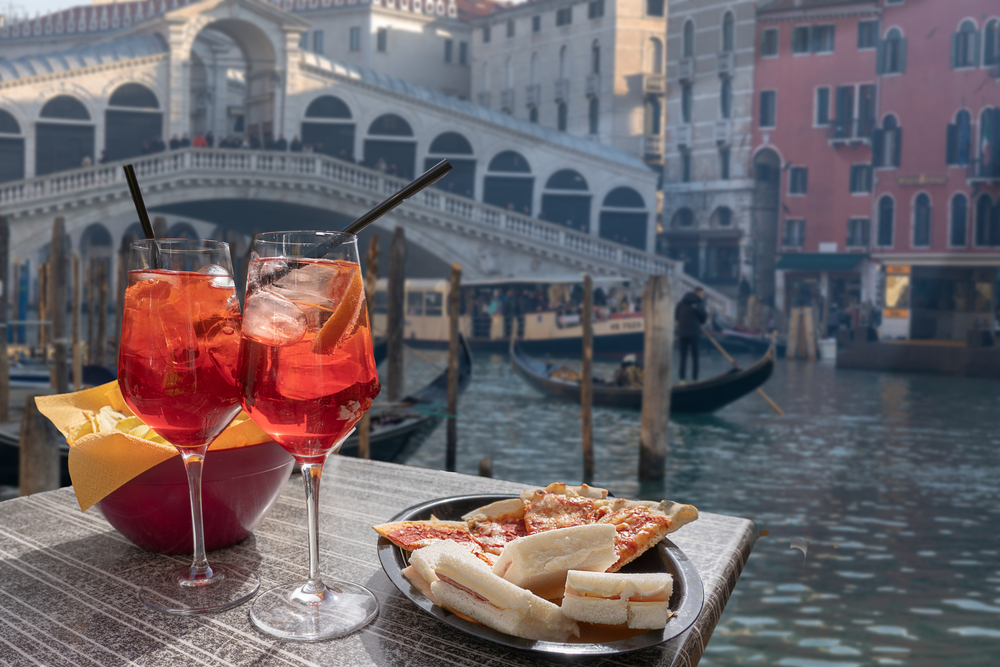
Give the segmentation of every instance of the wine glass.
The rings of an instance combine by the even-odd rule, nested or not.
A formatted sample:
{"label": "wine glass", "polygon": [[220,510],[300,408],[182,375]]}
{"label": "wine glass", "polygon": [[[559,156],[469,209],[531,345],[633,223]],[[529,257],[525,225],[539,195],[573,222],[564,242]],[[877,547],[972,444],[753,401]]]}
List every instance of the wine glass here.
{"label": "wine glass", "polygon": [[380,391],[355,236],[351,234],[303,231],[256,234],[247,277],[246,303],[237,380],[244,409],[259,426],[294,457],[300,465],[306,492],[309,541],[309,579],[277,587],[262,593],[250,607],[251,620],[261,631],[285,639],[313,641],[343,636],[371,622],[378,613],[378,602],[369,590],[351,582],[320,578],[318,559],[319,486],[324,462],[343,442]]}
{"label": "wine glass", "polygon": [[125,292],[118,381],[126,403],[145,423],[179,450],[189,480],[194,554],[191,566],[161,573],[139,591],[143,604],[161,612],[186,615],[221,611],[248,600],[260,586],[257,574],[237,565],[209,565],[205,551],[201,495],[202,466],[209,445],[240,411],[235,377],[240,343],[240,315],[228,244],[212,240],[162,239],[134,241],[128,260],[128,286]]}

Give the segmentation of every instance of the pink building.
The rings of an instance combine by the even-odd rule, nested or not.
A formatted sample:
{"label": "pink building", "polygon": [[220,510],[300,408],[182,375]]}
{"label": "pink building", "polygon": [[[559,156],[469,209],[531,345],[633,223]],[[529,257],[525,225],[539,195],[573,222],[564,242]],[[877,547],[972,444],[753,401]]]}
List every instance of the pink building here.
{"label": "pink building", "polygon": [[991,138],[1000,132],[1000,5],[993,0],[956,0],[952,2],[885,0],[777,0],[758,7],[755,85],[754,161],[756,170],[756,228],[762,243],[775,249],[773,285],[756,286],[764,299],[770,293],[779,312],[796,303],[821,303],[831,325],[856,304],[871,303],[881,312],[883,337],[965,339],[970,329],[993,328],[997,272],[1000,262],[1000,151],[990,151]]}

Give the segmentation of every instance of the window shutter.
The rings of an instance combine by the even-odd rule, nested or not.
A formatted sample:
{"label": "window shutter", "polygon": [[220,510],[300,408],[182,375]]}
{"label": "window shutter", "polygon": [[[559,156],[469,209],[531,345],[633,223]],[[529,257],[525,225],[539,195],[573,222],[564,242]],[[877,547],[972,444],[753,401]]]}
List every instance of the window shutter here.
{"label": "window shutter", "polygon": [[951,36],[951,69],[957,69],[959,65],[959,43],[960,33],[953,33]]}
{"label": "window shutter", "polygon": [[872,135],[872,163],[873,167],[879,167],[884,166],[885,162],[884,149],[884,137],[885,131],[881,129],[875,129]]}
{"label": "window shutter", "polygon": [[907,57],[907,41],[906,37],[899,40],[899,73],[905,73],[906,69]]}
{"label": "window shutter", "polygon": [[861,168],[864,169],[864,192],[872,192],[873,170],[870,168],[865,169],[864,167]]}
{"label": "window shutter", "polygon": [[892,157],[892,166],[897,167],[901,166],[901,156],[902,134],[902,128],[895,128],[896,140],[894,146],[894,153]]}
{"label": "window shutter", "polygon": [[947,127],[946,165],[954,165],[959,163],[958,154],[959,129],[957,124],[949,124]]}
{"label": "window shutter", "polygon": [[982,42],[982,33],[978,31],[974,33],[973,42],[973,60],[972,65],[978,67],[980,63],[980,57]]}
{"label": "window shutter", "polygon": [[881,39],[877,41],[876,48],[876,74],[879,75],[884,74],[885,46],[885,41]]}

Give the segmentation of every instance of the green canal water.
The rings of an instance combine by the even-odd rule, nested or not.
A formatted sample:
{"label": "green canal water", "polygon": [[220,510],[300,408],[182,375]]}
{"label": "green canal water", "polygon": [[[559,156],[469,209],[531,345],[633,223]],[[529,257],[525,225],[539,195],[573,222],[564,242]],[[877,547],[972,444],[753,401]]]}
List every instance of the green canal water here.
{"label": "green canal water", "polygon": [[[831,364],[780,361],[765,389],[788,414],[777,418],[760,398],[753,394],[713,415],[673,421],[665,478],[652,486],[637,483],[639,417],[636,411],[594,409],[595,482],[622,497],[668,498],[696,505],[701,510],[750,518],[770,535],[759,539],[701,663],[703,667],[774,665],[786,667],[859,667],[863,665],[962,666],[1000,665],[1000,384],[996,381],[836,370]],[[578,482],[582,475],[578,407],[539,395],[511,372],[506,355],[479,354],[475,357],[473,382],[460,401],[458,470],[475,475],[481,457],[492,456],[496,477],[540,486],[553,481]],[[407,386],[418,387],[444,367],[444,354],[431,351],[407,351]],[[412,465],[443,468],[445,431],[442,426],[407,462]],[[703,358],[703,377],[724,370],[727,364],[716,355]],[[795,539],[809,541],[807,556],[789,546]],[[600,363],[595,371],[609,376],[615,366]]]}

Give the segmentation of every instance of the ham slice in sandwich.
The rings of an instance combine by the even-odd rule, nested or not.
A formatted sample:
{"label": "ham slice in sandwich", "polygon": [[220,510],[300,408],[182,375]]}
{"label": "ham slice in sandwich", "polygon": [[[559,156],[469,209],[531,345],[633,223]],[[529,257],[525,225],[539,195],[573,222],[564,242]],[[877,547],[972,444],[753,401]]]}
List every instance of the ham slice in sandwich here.
{"label": "ham slice in sandwich", "polygon": [[630,629],[662,629],[666,624],[669,614],[669,602],[672,592],[672,576],[666,573],[654,573],[636,574],[570,571],[567,575],[561,609],[567,617],[580,622],[614,625],[627,624]]}

